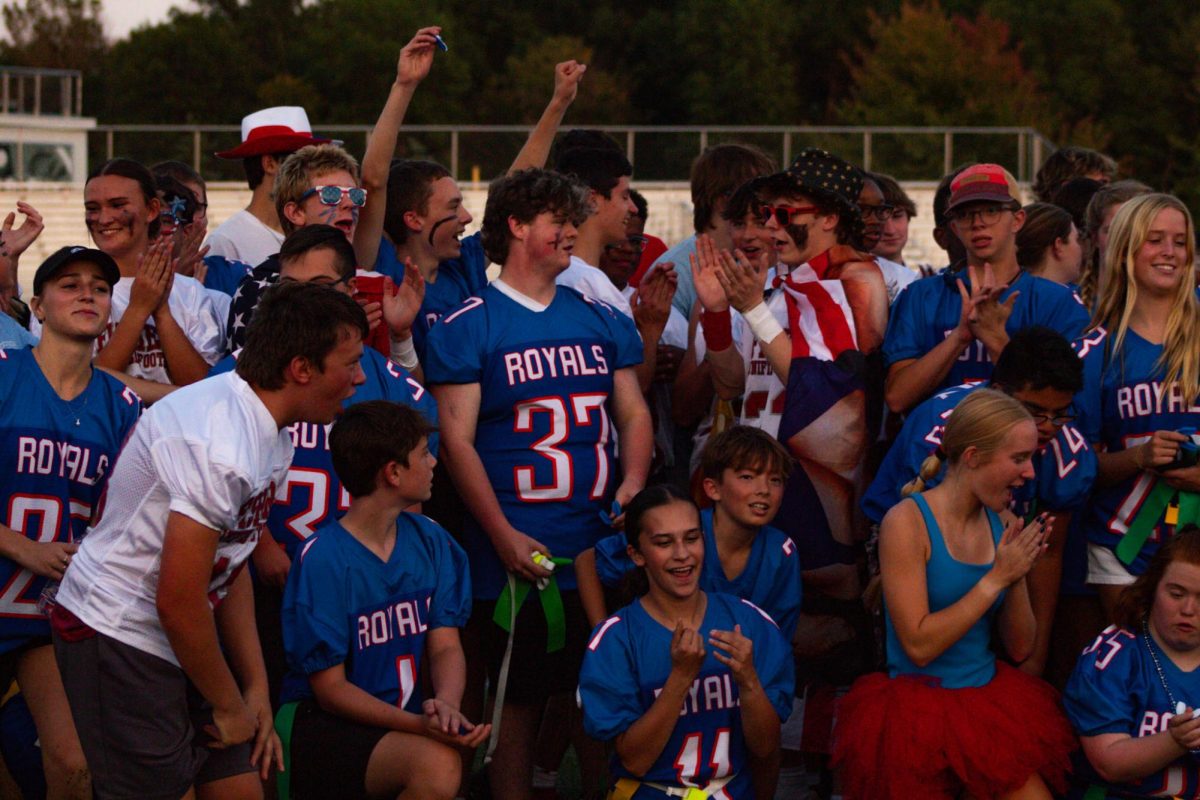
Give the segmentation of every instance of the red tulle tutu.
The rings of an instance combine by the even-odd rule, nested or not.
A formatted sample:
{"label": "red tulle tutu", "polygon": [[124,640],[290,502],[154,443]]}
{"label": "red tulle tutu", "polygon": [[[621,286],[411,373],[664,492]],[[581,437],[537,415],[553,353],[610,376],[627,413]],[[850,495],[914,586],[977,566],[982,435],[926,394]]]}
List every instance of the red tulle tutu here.
{"label": "red tulle tutu", "polygon": [[846,800],[911,800],[915,798],[956,798],[963,789],[976,798],[993,798],[1022,787],[1034,772],[1059,793],[1064,790],[1076,739],[1058,704],[1057,692],[1047,684],[999,662],[995,677],[985,687],[946,690],[919,676],[888,677],[880,672],[860,678],[839,704],[834,738],[833,765],[841,770]]}

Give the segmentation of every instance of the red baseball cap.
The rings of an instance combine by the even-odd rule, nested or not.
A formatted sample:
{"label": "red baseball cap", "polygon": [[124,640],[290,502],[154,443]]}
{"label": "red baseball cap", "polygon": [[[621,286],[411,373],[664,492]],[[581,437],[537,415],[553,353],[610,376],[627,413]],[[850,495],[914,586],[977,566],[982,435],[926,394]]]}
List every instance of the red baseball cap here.
{"label": "red baseball cap", "polygon": [[981,163],[966,168],[952,181],[950,198],[946,210],[949,211],[963,204],[973,202],[992,202],[1021,204],[1020,189],[1013,175],[999,164]]}
{"label": "red baseball cap", "polygon": [[242,121],[242,143],[234,149],[216,153],[217,157],[225,159],[240,159],[252,156],[295,151],[305,146],[328,143],[334,140],[313,136],[305,110],[301,107],[284,107],[262,109],[244,117]]}

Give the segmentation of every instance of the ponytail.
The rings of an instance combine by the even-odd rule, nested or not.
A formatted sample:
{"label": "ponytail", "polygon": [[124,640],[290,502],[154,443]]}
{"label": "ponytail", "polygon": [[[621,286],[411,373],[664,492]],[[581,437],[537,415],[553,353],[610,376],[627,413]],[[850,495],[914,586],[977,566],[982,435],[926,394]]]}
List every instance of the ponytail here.
{"label": "ponytail", "polygon": [[901,492],[902,498],[924,491],[929,482],[940,473],[947,456],[940,445],[937,449],[922,461],[917,476],[903,486]]}

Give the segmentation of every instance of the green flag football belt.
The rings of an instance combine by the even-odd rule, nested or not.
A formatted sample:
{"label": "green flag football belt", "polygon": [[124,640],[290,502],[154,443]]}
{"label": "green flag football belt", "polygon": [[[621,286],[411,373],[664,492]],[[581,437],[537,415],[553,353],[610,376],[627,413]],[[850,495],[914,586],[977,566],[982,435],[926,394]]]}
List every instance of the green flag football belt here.
{"label": "green flag football belt", "polygon": [[1200,494],[1175,489],[1160,479],[1156,479],[1154,484],[1115,550],[1118,559],[1127,566],[1133,563],[1158,524],[1162,519],[1177,528],[1189,524],[1200,524]]}

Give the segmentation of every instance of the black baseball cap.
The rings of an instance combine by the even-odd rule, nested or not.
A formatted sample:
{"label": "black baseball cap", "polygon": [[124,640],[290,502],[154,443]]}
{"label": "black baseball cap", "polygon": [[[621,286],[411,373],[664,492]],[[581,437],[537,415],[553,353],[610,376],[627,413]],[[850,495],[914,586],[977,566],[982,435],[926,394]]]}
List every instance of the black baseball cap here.
{"label": "black baseball cap", "polygon": [[120,271],[113,258],[100,250],[81,246],[66,246],[58,250],[46,259],[36,270],[33,285],[33,295],[40,295],[45,283],[53,278],[61,269],[74,262],[86,261],[100,267],[103,279],[113,287],[120,279]]}

